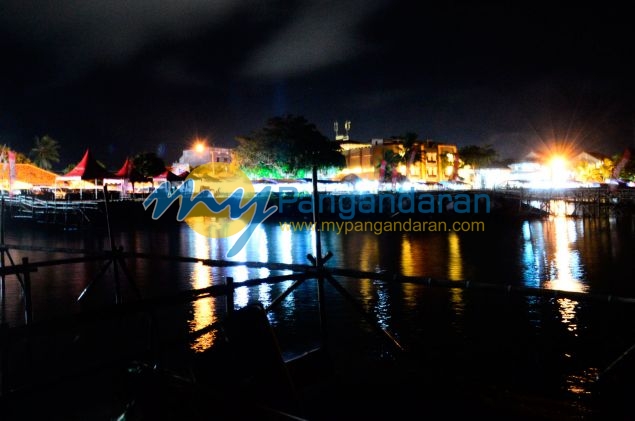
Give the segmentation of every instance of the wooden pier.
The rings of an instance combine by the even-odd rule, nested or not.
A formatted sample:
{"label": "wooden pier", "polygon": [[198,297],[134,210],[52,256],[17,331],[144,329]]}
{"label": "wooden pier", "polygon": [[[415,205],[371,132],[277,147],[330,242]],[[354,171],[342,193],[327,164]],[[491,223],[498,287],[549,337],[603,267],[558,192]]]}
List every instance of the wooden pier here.
{"label": "wooden pier", "polygon": [[67,228],[75,228],[96,223],[103,219],[103,200],[42,200],[31,196],[21,195],[6,198],[2,198],[2,204],[6,218],[10,221],[19,221],[66,227]]}
{"label": "wooden pier", "polygon": [[518,201],[519,206],[529,206],[551,215],[563,215],[575,217],[591,217],[607,215],[617,212],[633,212],[635,208],[635,188],[619,188],[600,187],[594,188],[546,189],[512,189],[496,190],[492,194]]}

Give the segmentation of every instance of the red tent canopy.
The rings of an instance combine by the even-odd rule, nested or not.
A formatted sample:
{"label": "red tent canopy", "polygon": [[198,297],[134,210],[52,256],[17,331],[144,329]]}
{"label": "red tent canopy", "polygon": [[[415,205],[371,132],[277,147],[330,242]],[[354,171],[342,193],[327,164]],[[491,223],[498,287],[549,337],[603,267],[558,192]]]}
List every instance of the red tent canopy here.
{"label": "red tent canopy", "polygon": [[120,178],[127,179],[132,182],[143,182],[151,180],[145,177],[135,168],[132,159],[127,158],[122,167],[114,174],[115,178]]}
{"label": "red tent canopy", "polygon": [[83,180],[91,180],[109,178],[114,178],[113,174],[112,174],[97,163],[89,149],[87,149],[81,161],[70,171],[63,176],[57,179],[65,179],[80,178]]}

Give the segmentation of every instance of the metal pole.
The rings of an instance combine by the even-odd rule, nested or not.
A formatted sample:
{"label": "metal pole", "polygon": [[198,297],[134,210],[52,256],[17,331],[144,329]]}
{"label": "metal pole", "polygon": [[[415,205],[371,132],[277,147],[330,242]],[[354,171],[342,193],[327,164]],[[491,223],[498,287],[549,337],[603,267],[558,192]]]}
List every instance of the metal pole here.
{"label": "metal pole", "polygon": [[105,212],[106,216],[107,228],[111,249],[111,257],[113,264],[114,277],[115,285],[115,303],[120,305],[122,301],[121,296],[119,274],[118,269],[118,265],[119,253],[115,246],[111,228],[110,220],[109,215],[108,196],[108,192],[107,185],[103,185],[104,196]]}

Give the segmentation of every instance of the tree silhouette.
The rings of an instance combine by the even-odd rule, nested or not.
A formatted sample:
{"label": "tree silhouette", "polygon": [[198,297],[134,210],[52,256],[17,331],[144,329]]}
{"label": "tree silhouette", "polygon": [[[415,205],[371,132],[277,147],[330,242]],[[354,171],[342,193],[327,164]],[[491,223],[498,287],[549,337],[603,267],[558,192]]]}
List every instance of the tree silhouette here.
{"label": "tree silhouette", "polygon": [[458,153],[461,160],[466,164],[468,164],[475,168],[478,167],[484,167],[493,163],[494,163],[498,155],[497,151],[490,145],[481,146],[475,145],[468,145],[459,149]]}
{"label": "tree silhouette", "polygon": [[133,161],[134,168],[141,174],[145,177],[153,177],[165,172],[166,168],[165,162],[159,157],[155,153],[149,152],[144,152],[138,154],[134,156]]}
{"label": "tree silhouette", "polygon": [[319,132],[314,124],[309,123],[303,116],[286,115],[282,117],[275,117],[268,120],[265,127],[254,132],[250,135],[237,138],[239,145],[236,149],[235,156],[244,171],[274,177],[298,177],[309,171],[314,166],[321,168],[345,166],[345,159],[339,149],[339,145],[331,141]]}
{"label": "tree silhouette", "polygon": [[379,169],[379,182],[392,182],[393,178],[393,173],[397,170],[399,166],[403,161],[403,155],[392,150],[389,149],[384,151],[381,161],[376,163],[376,168]]}
{"label": "tree silhouette", "polygon": [[60,162],[59,151],[60,145],[56,140],[47,135],[45,135],[40,138],[36,137],[34,146],[31,150],[31,154],[34,164],[41,168],[48,170],[52,169],[54,163]]}
{"label": "tree silhouette", "polygon": [[392,139],[399,140],[403,146],[405,152],[401,156],[401,161],[406,167],[406,176],[409,177],[411,173],[411,163],[417,162],[421,160],[421,143],[417,139],[419,135],[415,132],[407,132],[403,134],[396,136],[392,136]]}

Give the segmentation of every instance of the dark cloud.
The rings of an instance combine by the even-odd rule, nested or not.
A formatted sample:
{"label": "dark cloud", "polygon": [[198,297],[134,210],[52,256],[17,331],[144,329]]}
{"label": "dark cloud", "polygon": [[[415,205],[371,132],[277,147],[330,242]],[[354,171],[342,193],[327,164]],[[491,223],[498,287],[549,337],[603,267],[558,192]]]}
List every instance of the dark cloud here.
{"label": "dark cloud", "polygon": [[20,38],[54,48],[59,55],[88,63],[94,60],[125,60],[156,37],[188,38],[206,26],[216,24],[238,8],[249,7],[249,2],[192,0],[162,1],[158,2],[145,0],[123,1],[92,0],[58,1],[43,2],[35,0],[3,1],[1,23],[12,32],[19,31]]}
{"label": "dark cloud", "polygon": [[493,144],[507,155],[536,144],[558,141],[573,142],[583,148],[616,151],[634,142],[633,26],[624,7],[608,4],[567,7],[550,3],[492,4],[447,2],[424,4],[407,1],[313,1],[309,0],[249,1],[64,1],[4,0],[0,6],[0,47],[4,55],[0,72],[0,141],[27,152],[34,137],[47,133],[61,141],[64,161],[78,160],[84,147],[91,146],[115,167],[125,154],[158,148],[169,161],[198,134],[223,144],[262,126],[269,117],[285,113],[302,114],[328,136],[333,136],[333,121],[352,120],[352,137],[362,140],[415,132],[421,137],[465,144]]}
{"label": "dark cloud", "polygon": [[373,15],[381,5],[387,2],[357,0],[351,1],[340,1],[335,1],[305,2],[289,20],[280,24],[280,28],[261,46],[255,51],[246,63],[244,71],[247,76],[258,78],[267,77],[290,77],[314,72],[330,66],[356,59],[373,46],[362,43],[360,28],[368,17]]}

